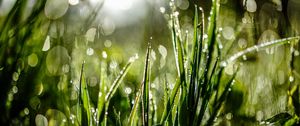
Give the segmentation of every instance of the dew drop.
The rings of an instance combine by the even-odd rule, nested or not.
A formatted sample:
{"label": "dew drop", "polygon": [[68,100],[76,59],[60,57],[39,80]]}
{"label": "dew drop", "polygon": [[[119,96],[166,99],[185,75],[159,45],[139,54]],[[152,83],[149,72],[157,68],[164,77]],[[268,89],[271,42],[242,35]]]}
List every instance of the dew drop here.
{"label": "dew drop", "polygon": [[129,62],[133,62],[139,58],[138,54],[136,53],[134,56],[130,57]]}
{"label": "dew drop", "polygon": [[294,77],[292,76],[290,76],[289,79],[290,82],[293,82],[294,81]]}
{"label": "dew drop", "polygon": [[164,7],[160,7],[160,11],[161,13],[165,13],[165,8]]}
{"label": "dew drop", "polygon": [[299,51],[297,50],[294,51],[294,56],[299,56]]}
{"label": "dew drop", "polygon": [[86,52],[86,54],[90,56],[94,54],[94,50],[92,48],[88,48]]}
{"label": "dew drop", "polygon": [[227,66],[227,62],[226,61],[222,61],[221,64],[222,67],[226,67]]}
{"label": "dew drop", "polygon": [[245,55],[242,56],[242,57],[245,62],[247,60],[247,56]]}
{"label": "dew drop", "polygon": [[107,58],[107,54],[106,51],[104,51],[102,52],[102,56],[105,60]]}
{"label": "dew drop", "polygon": [[115,61],[112,61],[109,66],[110,66],[111,69],[115,69],[118,65],[119,64]]}
{"label": "dew drop", "polygon": [[125,87],[125,92],[127,95],[131,94],[132,90],[130,87]]}
{"label": "dew drop", "polygon": [[203,36],[204,39],[207,39],[208,37],[207,33],[206,35],[205,33]]}
{"label": "dew drop", "polygon": [[179,12],[177,11],[172,14],[176,17],[179,16]]}

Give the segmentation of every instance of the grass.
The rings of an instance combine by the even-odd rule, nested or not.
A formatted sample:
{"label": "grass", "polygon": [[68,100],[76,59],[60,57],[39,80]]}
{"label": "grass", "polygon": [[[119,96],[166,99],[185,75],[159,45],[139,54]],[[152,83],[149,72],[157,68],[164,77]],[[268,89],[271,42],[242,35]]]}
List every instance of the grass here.
{"label": "grass", "polygon": [[[0,117],[1,124],[26,125],[34,125],[34,123],[45,124],[43,116],[50,125],[54,125],[60,123],[59,125],[142,125],[189,125],[193,126],[204,125],[217,125],[216,121],[224,112],[224,103],[227,101],[233,87],[238,70],[234,71],[234,75],[225,75],[224,70],[228,64],[233,63],[242,56],[277,46],[289,44],[291,48],[296,45],[299,40],[299,36],[280,39],[253,46],[237,52],[232,55],[223,52],[217,39],[219,34],[217,22],[219,15],[219,0],[212,0],[212,5],[210,11],[210,18],[208,23],[205,22],[203,9],[195,5],[193,21],[193,39],[188,41],[188,37],[181,33],[181,24],[178,15],[175,14],[177,9],[174,5],[170,7],[170,29],[175,64],[173,68],[175,72],[175,85],[169,84],[166,73],[159,75],[152,68],[158,68],[151,57],[152,49],[152,40],[148,43],[145,55],[145,62],[140,64],[144,66],[143,79],[131,95],[123,96],[121,93],[125,85],[124,81],[135,81],[141,79],[137,78],[130,80],[125,77],[131,77],[130,70],[132,66],[136,63],[138,56],[131,57],[128,62],[123,64],[121,70],[110,71],[108,65],[111,61],[106,56],[100,57],[96,57],[96,67],[89,66],[90,59],[83,56],[78,56],[72,57],[71,61],[76,63],[69,63],[71,72],[52,76],[47,76],[45,59],[48,52],[39,51],[43,46],[42,42],[46,39],[48,33],[40,33],[39,30],[47,20],[42,13],[45,1],[37,1],[32,12],[24,21],[19,21],[19,16],[23,15],[22,10],[26,1],[18,0],[9,13],[5,18],[1,19],[0,29],[1,33],[9,33],[0,35],[1,50],[0,55],[1,60],[0,69],[0,73],[1,93],[1,104],[0,109],[3,114]],[[291,106],[290,112],[280,113],[258,123],[262,124],[287,125],[299,125],[299,85],[294,83],[294,81],[289,81],[289,86],[288,93],[289,100],[286,104]],[[31,51],[35,52],[40,58],[38,66],[32,68],[27,65],[23,61]],[[165,80],[158,84],[164,87],[159,90],[163,92],[163,98],[155,95],[156,90],[152,88],[155,77]],[[95,87],[91,87],[92,82],[89,77],[88,68],[92,68],[95,75],[99,78]],[[83,25],[80,32],[85,33],[87,27],[94,20],[95,16],[90,16]],[[79,50],[80,55],[87,46],[83,44],[70,47],[72,51]],[[59,45],[67,38],[61,37],[50,39]],[[291,58],[290,65],[289,76],[294,77],[293,58]],[[38,97],[42,100],[36,103],[36,108],[31,107],[32,102],[32,97]],[[37,95],[29,92],[33,90],[47,90],[41,95]],[[100,35],[101,28],[98,27],[95,40],[100,39]],[[87,41],[79,35],[75,37],[77,41]],[[101,3],[90,15],[96,15],[96,10],[102,7]],[[59,110],[59,112],[49,112],[50,107]],[[74,91],[77,96],[75,100],[71,98]],[[75,83],[69,81],[79,80],[77,88]],[[51,83],[59,83],[61,86],[52,86]],[[14,91],[15,87],[19,87],[20,92]],[[50,23],[57,23],[56,20],[51,20]],[[54,117],[62,117],[55,121]],[[47,101],[48,97],[55,98]],[[40,118],[35,118],[38,113]],[[73,90],[74,84],[77,89]],[[209,24],[206,28],[204,24]],[[25,98],[20,98],[23,94]],[[57,31],[59,35],[59,27]]]}

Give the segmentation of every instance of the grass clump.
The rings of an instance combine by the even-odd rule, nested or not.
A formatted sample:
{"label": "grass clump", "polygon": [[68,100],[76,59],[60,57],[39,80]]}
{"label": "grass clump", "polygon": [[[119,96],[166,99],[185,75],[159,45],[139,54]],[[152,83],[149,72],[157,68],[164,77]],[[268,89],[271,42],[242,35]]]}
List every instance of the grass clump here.
{"label": "grass clump", "polygon": [[[95,39],[86,39],[83,34],[87,31],[103,4],[99,4],[88,16],[79,31],[79,35],[74,37],[74,43],[69,47],[63,47],[64,43],[68,37],[60,36],[60,17],[48,20],[43,13],[46,1],[36,1],[30,16],[20,21],[18,15],[22,15],[22,9],[26,2],[17,0],[7,17],[1,20],[0,32],[5,34],[0,35],[1,50],[0,55],[0,83],[3,84],[0,109],[3,113],[0,117],[1,123],[6,124],[11,123],[29,125],[37,124],[46,125],[94,125],[180,125],[196,126],[203,125],[217,125],[217,120],[224,111],[224,104],[231,93],[232,87],[236,82],[235,78],[239,69],[235,70],[232,75],[224,75],[224,70],[228,65],[246,54],[285,44],[293,46],[295,41],[299,41],[299,36],[281,39],[252,46],[231,55],[224,51],[218,39],[219,33],[217,21],[219,17],[220,0],[212,0],[208,22],[206,23],[203,9],[194,4],[193,29],[192,41],[188,39],[188,33],[182,34],[181,24],[178,17],[177,9],[172,0],[170,8],[170,24],[169,28],[175,63],[173,67],[175,77],[174,84],[170,83],[166,71],[157,75],[153,68],[159,68],[153,61],[152,39],[148,44],[145,56],[145,61],[140,65],[144,67],[142,74],[143,78],[141,83],[137,84],[138,78],[126,79],[132,77],[130,70],[139,56],[130,57],[128,62],[121,64],[122,69],[111,70],[113,59],[107,58],[108,50],[100,52],[92,50],[89,46],[90,41],[97,41],[101,39],[101,26],[95,28]],[[291,113],[284,112],[258,123],[262,124],[288,125],[299,125],[299,85],[290,83],[288,104],[293,108]],[[66,61],[54,60],[54,64],[62,65],[64,69],[61,71],[51,67],[54,72],[47,72],[48,63],[46,63],[49,54],[46,49],[42,51],[43,43],[37,43],[45,40],[54,42],[52,49],[59,45],[58,50],[52,58],[63,54],[68,57]],[[49,37],[48,33],[35,34],[44,23],[47,25],[48,32],[52,24],[56,26],[55,36]],[[136,88],[131,94],[123,95],[124,82],[132,81]],[[28,54],[37,57],[41,57],[39,64],[35,62],[25,67],[23,61]],[[25,95],[24,100],[20,99],[20,95],[16,100],[12,97],[18,92],[16,87],[23,87],[21,95]],[[159,78],[164,81],[159,82],[160,89],[153,90],[153,78]],[[102,57],[95,56],[93,61],[86,56],[95,54],[102,53]],[[93,82],[89,74],[95,74],[96,86],[90,86]],[[292,57],[290,74],[293,75],[293,59]],[[162,92],[163,96],[155,95],[156,92]],[[29,92],[33,90],[37,90],[37,95]],[[89,66],[91,62],[96,62],[94,66]],[[48,97],[56,99],[47,101]],[[88,49],[87,55],[83,50]],[[54,87],[51,83],[58,83]],[[36,53],[32,55],[31,49]]]}

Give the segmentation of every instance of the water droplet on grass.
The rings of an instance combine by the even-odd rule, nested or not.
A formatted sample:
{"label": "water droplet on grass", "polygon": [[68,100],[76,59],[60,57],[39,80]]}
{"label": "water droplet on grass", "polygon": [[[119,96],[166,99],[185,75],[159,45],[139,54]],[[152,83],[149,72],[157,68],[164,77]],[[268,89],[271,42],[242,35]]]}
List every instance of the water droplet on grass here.
{"label": "water droplet on grass", "polygon": [[102,56],[105,60],[107,58],[107,54],[106,51],[104,51],[102,52]]}
{"label": "water droplet on grass", "polygon": [[222,61],[221,63],[221,67],[226,67],[227,66],[227,62],[226,61]]}
{"label": "water droplet on grass", "polygon": [[92,48],[88,48],[86,52],[86,54],[90,56],[94,54],[94,50]]}
{"label": "water droplet on grass", "polygon": [[160,7],[160,11],[161,13],[165,13],[165,8],[164,7]]}
{"label": "water droplet on grass", "polygon": [[294,56],[299,56],[299,51],[297,50],[294,51]]}
{"label": "water droplet on grass", "polygon": [[179,16],[179,12],[177,11],[173,13],[173,16],[178,17]]}
{"label": "water droplet on grass", "polygon": [[104,46],[108,48],[112,46],[112,42],[109,40],[107,40],[104,42]]}
{"label": "water droplet on grass", "polygon": [[133,62],[139,58],[138,54],[133,55],[135,56],[130,57],[129,62]]}
{"label": "water droplet on grass", "polygon": [[294,81],[294,77],[293,76],[289,76],[289,81],[292,82]]}
{"label": "water droplet on grass", "polygon": [[29,55],[27,59],[28,59],[28,65],[32,67],[35,67],[38,63],[38,57],[35,53],[31,53],[33,54]]}
{"label": "water droplet on grass", "polygon": [[127,95],[131,94],[132,90],[130,87],[125,87],[125,92]]}
{"label": "water droplet on grass", "polygon": [[115,61],[112,61],[109,66],[110,66],[111,69],[115,69],[118,65],[119,64]]}
{"label": "water droplet on grass", "polygon": [[247,61],[245,60],[247,60],[247,56],[245,55],[242,56],[243,60]]}

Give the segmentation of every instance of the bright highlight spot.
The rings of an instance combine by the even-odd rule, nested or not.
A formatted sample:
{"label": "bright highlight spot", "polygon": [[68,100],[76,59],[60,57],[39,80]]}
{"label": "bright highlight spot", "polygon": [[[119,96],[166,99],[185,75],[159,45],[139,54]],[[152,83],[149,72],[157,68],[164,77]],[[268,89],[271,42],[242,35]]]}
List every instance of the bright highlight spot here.
{"label": "bright highlight spot", "polygon": [[247,1],[246,4],[246,8],[248,12],[256,12],[257,8],[257,4],[256,4],[255,0],[245,0]]}
{"label": "bright highlight spot", "polygon": [[48,51],[50,48],[50,36],[47,36],[43,46],[42,51]]}
{"label": "bright highlight spot", "polygon": [[90,56],[94,54],[94,50],[92,48],[88,48],[86,52],[88,56],[89,55]]}
{"label": "bright highlight spot", "polygon": [[79,2],[79,0],[68,0],[69,4],[72,5],[77,5]]}

